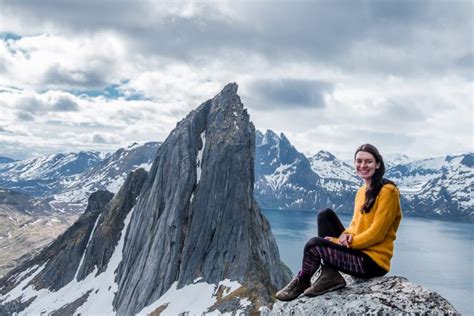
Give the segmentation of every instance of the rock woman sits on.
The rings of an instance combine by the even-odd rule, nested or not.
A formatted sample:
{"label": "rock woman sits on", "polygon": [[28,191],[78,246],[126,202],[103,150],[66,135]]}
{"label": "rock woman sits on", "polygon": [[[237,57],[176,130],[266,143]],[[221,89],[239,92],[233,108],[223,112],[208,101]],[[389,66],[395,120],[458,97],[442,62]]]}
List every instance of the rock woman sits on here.
{"label": "rock woman sits on", "polygon": [[[307,296],[315,296],[345,287],[346,283],[339,271],[358,277],[367,278],[386,275],[390,268],[390,262],[393,252],[396,233],[402,217],[399,190],[392,181],[383,178],[385,170],[383,159],[376,147],[369,144],[364,144],[357,149],[354,158],[356,173],[366,182],[358,191],[355,198],[354,213],[351,223],[346,230],[332,209],[326,209],[318,213],[318,236],[309,240],[305,246],[302,268],[296,277],[287,285],[276,293],[276,298],[283,301],[293,300],[303,293]],[[319,278],[311,285],[311,279],[313,275],[321,266],[321,272]]]}

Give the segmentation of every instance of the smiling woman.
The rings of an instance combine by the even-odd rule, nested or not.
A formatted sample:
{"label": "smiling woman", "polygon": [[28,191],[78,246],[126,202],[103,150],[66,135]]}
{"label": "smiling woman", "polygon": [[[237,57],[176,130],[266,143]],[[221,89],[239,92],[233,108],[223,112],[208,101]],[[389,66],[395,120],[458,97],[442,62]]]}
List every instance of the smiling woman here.
{"label": "smiling woman", "polygon": [[[346,283],[339,271],[355,276],[367,278],[385,275],[390,269],[390,261],[392,257],[396,235],[402,216],[400,204],[400,195],[398,189],[392,181],[383,178],[385,170],[383,159],[376,147],[369,144],[364,144],[357,149],[354,158],[354,163],[357,174],[363,179],[365,183],[356,194],[353,219],[346,229],[332,209],[326,209],[318,213],[318,236],[309,240],[305,246],[302,267],[299,273],[292,281],[275,295],[279,300],[288,301],[296,298],[303,293],[307,296],[315,296],[345,287]],[[319,268],[321,272],[315,283],[311,284],[311,278]]]}

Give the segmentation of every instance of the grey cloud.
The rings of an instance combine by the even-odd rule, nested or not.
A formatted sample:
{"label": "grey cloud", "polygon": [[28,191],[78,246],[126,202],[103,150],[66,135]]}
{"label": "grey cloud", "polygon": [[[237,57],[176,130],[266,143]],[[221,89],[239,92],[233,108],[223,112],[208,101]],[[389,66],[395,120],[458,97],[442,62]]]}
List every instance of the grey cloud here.
{"label": "grey cloud", "polygon": [[390,100],[384,108],[384,115],[392,120],[404,122],[411,121],[422,121],[426,119],[427,115],[416,105],[414,100],[404,99],[400,99],[398,100]]}
{"label": "grey cloud", "polygon": [[251,88],[254,94],[262,100],[259,103],[261,107],[270,108],[322,108],[325,106],[324,95],[333,92],[333,85],[327,82],[312,80],[281,79],[279,80],[265,80],[257,81]]}
{"label": "grey cloud", "polygon": [[474,53],[468,53],[470,54],[466,54],[456,60],[456,64],[459,66],[469,68],[470,68],[472,72],[472,68],[474,68]]}
{"label": "grey cloud", "polygon": [[97,122],[81,122],[77,125],[80,127],[91,128],[101,128],[108,127],[107,125]]}
{"label": "grey cloud", "polygon": [[69,111],[78,111],[79,109],[78,104],[73,100],[69,97],[65,95],[62,95],[54,102],[52,110],[62,112]]}
{"label": "grey cloud", "polygon": [[103,136],[99,134],[94,134],[92,137],[92,141],[96,143],[101,143],[105,144],[108,143],[107,139]]}
{"label": "grey cloud", "polygon": [[35,119],[30,113],[22,111],[20,111],[16,113],[16,115],[17,119],[21,121],[34,121]]}
{"label": "grey cloud", "polygon": [[42,101],[37,98],[34,96],[25,96],[20,99],[19,100],[17,104],[18,108],[22,110],[23,113],[37,113],[42,112],[45,110],[45,106]]}
{"label": "grey cloud", "polygon": [[36,114],[41,115],[53,111],[61,112],[70,111],[78,111],[79,109],[77,102],[72,99],[70,95],[64,94],[60,94],[57,98],[53,98],[50,104],[46,103],[42,100],[34,96],[27,96],[23,97],[18,101],[17,105],[20,111],[17,115],[17,117],[24,120],[28,120],[30,114]]}
{"label": "grey cloud", "polygon": [[63,68],[59,65],[56,65],[49,68],[44,74],[42,80],[44,84],[49,85],[65,87],[73,87],[86,89],[89,88],[102,88],[107,86],[106,74],[106,70],[101,72],[100,69],[96,69],[87,71],[83,70],[68,70]]}
{"label": "grey cloud", "polygon": [[[231,7],[238,19],[222,16],[218,5],[202,2],[194,4],[206,7],[203,14],[193,17],[171,16],[153,17],[152,2],[129,2],[124,0],[119,2],[109,1],[88,1],[86,6],[83,1],[70,1],[62,3],[55,1],[4,1],[5,12],[10,11],[30,22],[34,31],[34,26],[41,26],[51,22],[72,33],[81,32],[87,33],[112,29],[129,38],[132,48],[144,55],[163,55],[188,61],[205,57],[212,59],[229,52],[251,52],[263,55],[269,60],[284,61],[290,58],[329,63],[338,68],[397,73],[430,71],[436,73],[453,70],[449,67],[450,61],[442,54],[437,55],[425,47],[435,40],[445,47],[472,53],[472,43],[461,38],[471,38],[474,25],[472,17],[472,4],[468,1],[372,1],[366,0],[354,1],[336,0],[283,2],[248,1],[232,2]],[[393,50],[393,59],[375,58],[372,53],[379,49],[378,44]],[[352,52],[353,48],[360,43],[364,44],[365,51]],[[436,38],[426,38],[427,31],[434,31]],[[87,80],[100,82],[101,76]]]}
{"label": "grey cloud", "polygon": [[8,130],[1,126],[0,127],[0,133],[4,133],[8,134],[12,132]]}
{"label": "grey cloud", "polygon": [[[357,129],[359,130],[353,131],[359,140],[360,144],[366,143],[370,143],[378,147],[381,146],[378,144],[391,144],[399,146],[401,150],[414,142],[413,137],[410,136],[403,133],[399,130],[395,129],[389,132],[383,131],[378,131],[362,129]],[[382,150],[381,148],[378,149]]]}
{"label": "grey cloud", "polygon": [[100,133],[94,133],[92,136],[92,142],[96,143],[105,144],[116,144],[120,142],[118,138],[111,135],[104,134]]}
{"label": "grey cloud", "polygon": [[374,1],[364,2],[367,6],[371,16],[375,17],[377,20],[382,21],[396,23],[407,23],[407,22],[411,23],[415,22],[416,24],[419,18],[424,16],[423,11],[429,8],[429,2],[425,1],[400,0],[394,1],[388,1]]}
{"label": "grey cloud", "polygon": [[138,121],[142,120],[144,118],[144,114],[139,111],[141,110],[134,110],[136,111],[128,110],[120,110],[110,118],[113,120],[115,120],[123,122],[127,124],[133,124]]}

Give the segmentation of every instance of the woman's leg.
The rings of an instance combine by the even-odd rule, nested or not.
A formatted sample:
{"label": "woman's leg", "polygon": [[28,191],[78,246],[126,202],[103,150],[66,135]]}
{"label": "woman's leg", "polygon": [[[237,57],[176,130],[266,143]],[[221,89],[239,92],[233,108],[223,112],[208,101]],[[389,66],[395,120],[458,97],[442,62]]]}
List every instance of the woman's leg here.
{"label": "woman's leg", "polygon": [[328,236],[333,237],[339,237],[342,232],[344,231],[344,227],[334,211],[328,208],[327,209],[321,210],[318,214],[317,222],[318,226],[318,237],[324,237]]}
{"label": "woman's leg", "polygon": [[[327,208],[318,212],[317,222],[318,226],[318,236],[323,238],[327,236],[334,237],[338,237],[344,231],[344,227],[335,212],[331,208]],[[313,247],[313,243],[318,239],[317,238],[313,238],[305,245],[303,261],[302,268],[298,275],[301,278],[306,279],[310,279],[320,266],[321,260],[321,256],[316,256],[308,250]]]}
{"label": "woman's leg", "polygon": [[[305,257],[303,263],[303,268],[311,272],[303,273],[303,270],[288,284],[282,289],[276,293],[276,298],[283,301],[288,301],[297,297],[311,286],[310,279],[319,266],[322,258],[311,256],[311,252],[307,252],[307,247],[305,247]],[[331,209],[326,209],[318,212],[318,234],[324,236],[331,236],[338,237],[344,228],[337,216]],[[313,266],[316,266],[315,270]]]}
{"label": "woman's leg", "polygon": [[380,276],[386,274],[386,271],[379,267],[369,256],[358,250],[351,249],[332,242],[320,237],[314,237],[305,246],[302,271],[301,269],[299,276],[305,278],[310,278],[317,270],[322,262],[326,265],[342,272],[359,277],[369,277]]}

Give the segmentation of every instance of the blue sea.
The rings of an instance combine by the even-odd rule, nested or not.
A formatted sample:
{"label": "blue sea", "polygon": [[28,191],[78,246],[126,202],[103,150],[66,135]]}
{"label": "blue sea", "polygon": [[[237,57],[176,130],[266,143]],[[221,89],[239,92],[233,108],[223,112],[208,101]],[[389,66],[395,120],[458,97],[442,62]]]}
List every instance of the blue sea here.
{"label": "blue sea", "polygon": [[[411,217],[404,217],[397,234],[394,256],[391,263],[391,270],[388,275],[395,275],[402,276],[426,288],[437,292],[450,301],[462,315],[474,315],[474,268],[473,264],[474,252],[474,224],[470,223],[444,221]],[[307,240],[317,235],[316,212],[308,211],[295,211],[273,210],[262,210],[270,223],[280,251],[281,258],[295,274],[299,271],[302,258],[302,250]],[[340,215],[341,220],[346,227],[352,218],[346,215]]]}

